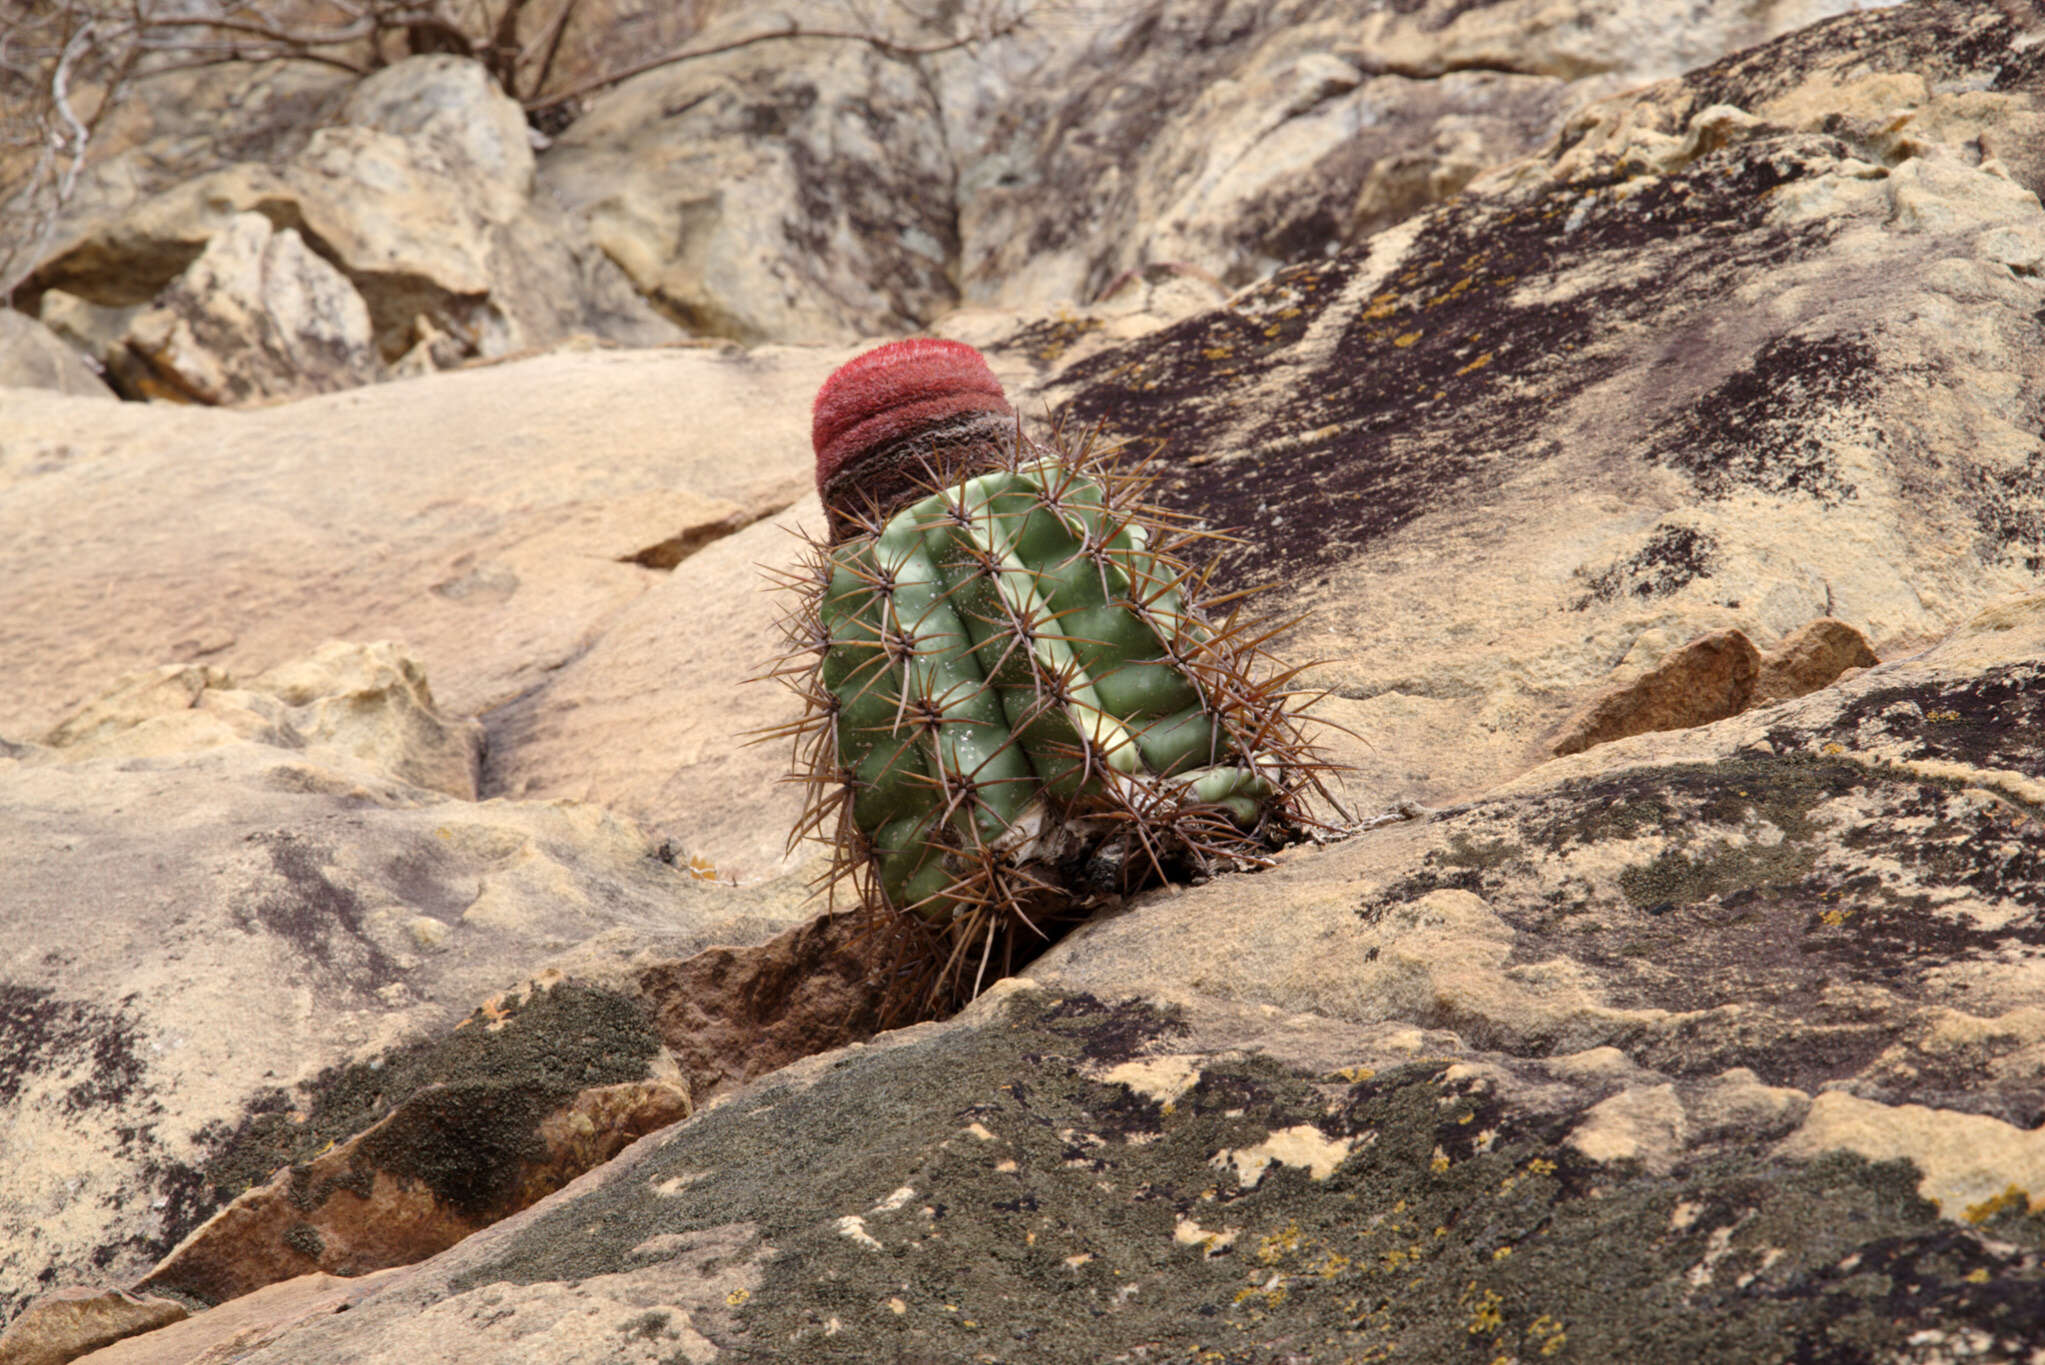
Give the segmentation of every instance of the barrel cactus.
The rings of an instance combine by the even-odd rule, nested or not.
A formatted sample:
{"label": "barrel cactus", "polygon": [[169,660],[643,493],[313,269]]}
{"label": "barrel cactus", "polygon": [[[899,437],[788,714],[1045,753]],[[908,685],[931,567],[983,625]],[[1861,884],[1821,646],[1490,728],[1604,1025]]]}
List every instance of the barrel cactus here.
{"label": "barrel cactus", "polygon": [[828,883],[930,943],[940,992],[970,994],[993,968],[1009,971],[1053,921],[1151,882],[1261,860],[1312,823],[1305,805],[1323,767],[1303,731],[1293,677],[1263,653],[1264,634],[1235,616],[1217,622],[1198,599],[1203,579],[1179,555],[1201,535],[1144,501],[1150,477],[1089,442],[1028,437],[979,352],[958,343],[918,339],[870,350],[831,375],[816,399],[813,434],[829,531],[793,580],[799,601],[783,622],[793,651],[778,671],[804,698],[794,773],[811,795],[798,835],[823,835],[835,851]]}

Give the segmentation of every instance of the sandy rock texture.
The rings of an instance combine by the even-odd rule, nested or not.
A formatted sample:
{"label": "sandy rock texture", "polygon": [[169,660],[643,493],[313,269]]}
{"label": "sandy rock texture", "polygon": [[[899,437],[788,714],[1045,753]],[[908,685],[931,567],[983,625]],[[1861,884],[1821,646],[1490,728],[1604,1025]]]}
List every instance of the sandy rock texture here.
{"label": "sandy rock texture", "polygon": [[[0,749],[0,860],[6,868],[1,1139],[9,1153],[0,1205],[0,1292],[12,1308],[55,1276],[136,1276],[227,1200],[382,1118],[328,1175],[359,1204],[383,1178],[430,1192],[377,1238],[430,1251],[561,1183],[602,1155],[575,1133],[637,1135],[635,1115],[686,1113],[689,1090],[638,1000],[628,962],[684,959],[715,942],[757,942],[809,915],[798,892],[741,893],[692,873],[630,822],[589,805],[474,803],[481,726],[440,713],[414,662],[390,647],[334,646],[236,685],[217,669],[170,666],[135,676],[34,743]],[[300,1253],[283,1273],[392,1263],[331,1217],[307,1184],[270,1240]],[[228,1256],[187,1251],[161,1281],[213,1299],[280,1275],[176,1268],[249,1257],[245,1237]],[[475,1022],[473,1045],[432,1043],[494,993],[561,966],[576,976]],[[679,1098],[588,1095],[592,1087],[673,1082]],[[554,1111],[580,1103],[559,1140],[532,1137]]]}
{"label": "sandy rock texture", "polygon": [[1315,1362],[1378,1353],[1594,1359],[1910,1359],[1957,1341],[1976,1359],[2025,1361],[2045,1296],[2040,981],[2032,934],[2045,834],[2037,681],[2045,671],[2045,593],[1985,610],[1921,657],[1872,669],[1837,687],[1701,729],[1626,739],[1549,766],[1466,808],[1294,854],[1277,871],[1147,898],[1078,932],[960,1016],[791,1065],[684,1124],[650,1136],[576,1185],[242,1357],[252,1361],[452,1361],[514,1343],[549,1360],[1099,1358],[1124,1351],[1272,1351]]}
{"label": "sandy rock texture", "polygon": [[0,388],[42,389],[82,396],[113,396],[92,366],[53,332],[26,315],[10,310],[0,310]]}
{"label": "sandy rock texture", "polygon": [[34,391],[10,391],[0,406],[0,468],[7,563],[0,629],[13,667],[0,703],[0,735],[30,739],[129,670],[181,659],[250,674],[309,652],[330,638],[399,637],[416,653],[441,700],[460,715],[483,713],[531,689],[588,645],[613,613],[667,577],[638,558],[674,558],[792,503],[809,487],[807,397],[844,352],[688,348],[669,351],[567,353],[295,405],[229,412],[114,405]]}
{"label": "sandy rock texture", "polygon": [[[218,221],[124,259],[159,264],[133,298],[96,304],[47,276],[41,318],[118,341],[149,331],[200,378],[207,326],[239,315],[277,325],[209,381],[242,407],[119,404],[46,384],[0,397],[0,1314],[111,1360],[353,1362],[1180,1358],[2029,1361],[2045,1306],[2045,750],[2045,454],[2036,402],[2045,347],[2045,19],[2020,5],[1698,6],[1684,25],[1648,8],[1518,4],[1157,4],[910,62],[864,44],[766,43],[624,86],[536,158],[437,60],[373,89],[256,72],[241,147],[137,136],[129,205],[65,249],[114,250],[196,177],[216,177]],[[1263,870],[1139,896],[1086,924],[955,1019],[871,1036],[885,983],[875,942],[807,900],[780,750],[745,741],[792,709],[758,674],[774,652],[771,573],[817,522],[807,463],[808,397],[861,333],[901,330],[931,324],[984,347],[1026,414],[1156,450],[1165,504],[1240,537],[1215,582],[1257,590],[1322,699],[1356,824]],[[441,373],[430,335],[514,295],[423,285],[551,213],[687,327],[824,344],[566,350]],[[420,260],[379,275],[319,225],[310,167],[343,143],[408,183],[429,152],[472,220],[405,220]],[[340,313],[336,277],[361,301],[381,384],[251,404]]]}

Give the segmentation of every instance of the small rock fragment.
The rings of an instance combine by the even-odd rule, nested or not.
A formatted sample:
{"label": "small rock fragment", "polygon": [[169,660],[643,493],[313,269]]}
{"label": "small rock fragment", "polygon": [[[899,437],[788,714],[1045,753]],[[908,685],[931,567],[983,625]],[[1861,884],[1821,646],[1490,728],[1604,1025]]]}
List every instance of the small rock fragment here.
{"label": "small rock fragment", "polygon": [[1834,683],[1847,669],[1872,666],[1880,662],[1864,636],[1855,627],[1834,618],[1822,617],[1807,623],[1785,638],[1779,647],[1762,659],[1749,705],[1758,705],[1802,696]]}
{"label": "small rock fragment", "polygon": [[0,1360],[9,1365],[62,1365],[85,1354],[137,1334],[149,1332],[189,1316],[186,1307],[165,1298],[131,1294],[124,1291],[73,1287],[58,1289],[35,1300],[0,1335]]}
{"label": "small rock fragment", "polygon": [[1571,721],[1551,749],[1557,757],[1576,753],[1606,742],[1648,732],[1688,728],[1727,718],[1744,710],[1753,697],[1761,663],[1760,653],[1744,633],[1736,629],[1706,634],[1676,650],[1639,679],[1603,694]]}

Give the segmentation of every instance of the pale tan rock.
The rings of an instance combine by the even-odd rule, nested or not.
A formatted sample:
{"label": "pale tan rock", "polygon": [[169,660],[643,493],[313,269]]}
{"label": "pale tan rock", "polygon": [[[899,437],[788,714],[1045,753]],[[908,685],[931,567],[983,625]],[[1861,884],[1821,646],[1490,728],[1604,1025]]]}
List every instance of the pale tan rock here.
{"label": "pale tan rock", "polygon": [[68,1288],[40,1296],[0,1332],[0,1361],[8,1365],[61,1365],[122,1339],[150,1332],[186,1318],[190,1311],[182,1304],[166,1297],[134,1294],[122,1291]]}
{"label": "pale tan rock", "polygon": [[301,1322],[345,1311],[352,1303],[404,1273],[401,1268],[348,1277],[312,1274],[274,1284],[156,1331],[128,1339],[79,1358],[84,1365],[224,1365],[290,1330]]}
{"label": "pale tan rock", "polygon": [[[1290,852],[1273,871],[1141,899],[1135,908],[1077,929],[1027,969],[1041,987],[1320,1015],[1378,1029],[1438,1030],[1515,1056],[1563,1054],[1559,1075],[1631,1090],[1707,1070],[1717,1081],[1677,1084],[1675,1104],[1628,1099],[1585,1135],[1607,1158],[1671,1161],[1703,1133],[1781,1134],[1803,1120],[1804,1097],[1844,1075],[1829,1059],[1852,1049],[1854,1085],[1948,1096],[1940,1078],[1959,1066],[1985,1068],[1967,1103],[2007,1123],[2044,1096],[2023,1078],[2045,1055],[2036,1007],[2045,997],[2045,957],[2016,943],[2035,863],[2022,851],[2045,831],[2019,806],[2036,742],[2017,721],[2023,682],[2045,662],[2045,595],[2032,594],[1984,613],[1982,622],[1919,656],[1869,669],[1806,696],[1695,729],[1646,733],[1547,764],[1459,810],[1375,828],[1333,847]],[[1911,931],[1969,945],[1957,960],[1908,938],[1874,941],[1889,895],[1923,898]],[[1790,1004],[1788,981],[1855,961],[1850,979],[1818,985],[1808,1007]],[[1871,859],[1884,867],[1882,896],[1860,891]],[[1839,766],[1819,787],[1802,786],[1811,764]],[[1807,895],[1831,912],[1783,913]],[[1943,830],[1928,860],[1927,819]],[[1978,755],[1928,762],[1925,751]]]}
{"label": "pale tan rock", "polygon": [[1922,1173],[1918,1192],[1937,1203],[1943,1217],[1979,1223],[1995,1210],[1992,1202],[2007,1194],[2019,1209],[2045,1209],[2045,1137],[1991,1117],[1912,1104],[1885,1105],[1835,1090],[1814,1096],[1806,1120],[1780,1145],[1783,1153],[1808,1158],[1831,1150],[1846,1150],[1876,1161],[1908,1157]]}
{"label": "pale tan rock", "polygon": [[816,847],[785,847],[803,805],[800,790],[780,780],[790,768],[790,745],[754,736],[801,714],[794,695],[771,680],[749,681],[767,673],[784,648],[776,622],[791,604],[786,593],[773,591],[768,569],[792,570],[800,561],[803,529],[821,533],[822,513],[811,493],[791,510],[703,548],[608,623],[602,638],[531,693],[491,716],[490,790],[518,798],[568,797],[616,808],[681,841],[724,874],[749,882],[792,870],[818,855]]}
{"label": "pale tan rock", "polygon": [[134,318],[110,362],[130,393],[176,401],[223,404],[336,391],[370,382],[379,372],[369,311],[347,277],[309,250],[295,229],[273,230],[269,218],[242,212],[216,233],[196,260],[149,307]]}
{"label": "pale tan rock", "polygon": [[529,691],[592,643],[611,614],[668,577],[626,560],[676,537],[753,519],[791,503],[809,488],[808,399],[842,353],[681,351],[563,354],[278,407],[235,412],[147,407],[18,391],[0,409],[0,651],[11,661],[8,687],[0,692],[0,735],[26,739],[52,726],[129,671],[183,659],[248,678],[337,638],[395,638],[432,678],[436,701],[449,715],[474,715]]}
{"label": "pale tan rock", "polygon": [[492,221],[508,222],[521,214],[531,193],[535,161],[526,121],[516,102],[504,95],[479,63],[452,56],[427,55],[410,58],[375,73],[351,89],[339,115],[342,123],[395,135],[415,144],[423,141],[449,166],[474,176],[484,190],[476,205]]}
{"label": "pale tan rock", "polygon": [[1596,700],[1566,726],[1551,748],[1558,757],[1632,735],[1653,731],[1690,728],[1738,714],[1751,702],[1761,664],[1760,653],[1741,631],[1733,630],[1706,635],[1679,648],[1635,681],[1616,688]]}
{"label": "pale tan rock", "polygon": [[72,395],[111,397],[113,393],[90,365],[48,327],[21,313],[0,307],[0,388],[27,388],[44,389]]}
{"label": "pale tan rock", "polygon": [[438,710],[419,664],[389,643],[364,646],[333,641],[308,658],[283,665],[239,686],[221,670],[195,665],[167,665],[128,676],[107,693],[55,727],[45,738],[52,761],[183,754],[214,745],[251,740],[299,749],[309,760],[345,767],[355,763],[382,778],[473,801],[483,754],[483,727],[475,720],[450,718]]}
{"label": "pale tan rock", "polygon": [[1863,635],[1847,623],[1822,617],[1798,629],[1762,658],[1749,705],[1801,696],[1831,684],[1849,669],[1874,667],[1879,661]]}
{"label": "pale tan rock", "polygon": [[[695,333],[741,340],[837,343],[908,331],[957,300],[949,272],[959,247],[951,184],[956,171],[928,85],[914,68],[859,42],[796,39],[759,44],[645,74],[601,95],[540,159],[538,180],[662,313]],[[740,6],[721,15],[698,40],[706,44],[762,31],[762,15]],[[841,28],[846,15],[830,6],[804,3],[787,14],[810,25]]]}

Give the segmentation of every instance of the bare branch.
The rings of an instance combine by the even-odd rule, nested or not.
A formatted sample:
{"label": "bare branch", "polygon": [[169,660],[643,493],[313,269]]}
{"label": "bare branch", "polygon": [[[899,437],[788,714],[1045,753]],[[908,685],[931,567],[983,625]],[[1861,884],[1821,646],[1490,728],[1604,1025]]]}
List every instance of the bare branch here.
{"label": "bare branch", "polygon": [[864,43],[892,57],[928,56],[958,50],[1013,35],[1027,23],[1027,12],[1020,10],[1010,18],[951,39],[924,44],[900,43],[876,31],[806,28],[792,20],[782,29],[764,31],[710,46],[677,51],[614,71],[561,93],[524,103],[529,114],[560,106],[661,67],[730,52],[761,43],[803,38]]}

